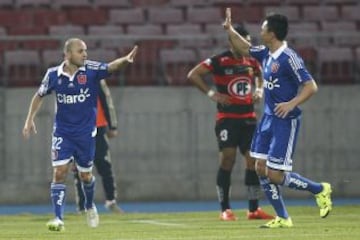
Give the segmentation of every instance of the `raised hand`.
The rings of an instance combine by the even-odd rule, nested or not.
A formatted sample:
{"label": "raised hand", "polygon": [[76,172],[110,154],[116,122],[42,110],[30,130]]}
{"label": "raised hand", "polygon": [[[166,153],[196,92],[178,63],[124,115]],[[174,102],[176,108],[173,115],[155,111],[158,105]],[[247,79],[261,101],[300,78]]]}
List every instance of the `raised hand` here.
{"label": "raised hand", "polygon": [[231,26],[231,8],[226,8],[225,16],[225,20],[223,24],[223,26],[226,30],[230,28]]}
{"label": "raised hand", "polygon": [[136,44],[133,49],[131,51],[126,57],[126,58],[129,63],[133,63],[134,61],[134,59],[136,55],[138,48],[138,47]]}

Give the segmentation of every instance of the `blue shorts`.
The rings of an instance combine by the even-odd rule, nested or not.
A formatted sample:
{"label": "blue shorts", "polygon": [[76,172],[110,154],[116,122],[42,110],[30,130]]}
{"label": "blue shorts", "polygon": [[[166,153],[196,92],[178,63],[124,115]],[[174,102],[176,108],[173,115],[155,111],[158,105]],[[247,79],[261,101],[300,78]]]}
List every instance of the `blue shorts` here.
{"label": "blue shorts", "polygon": [[267,160],[267,165],[269,168],[287,171],[292,171],[292,159],[296,144],[297,140],[298,132],[300,125],[300,115],[296,118],[290,119],[282,119],[272,115],[264,115],[262,119],[257,128],[253,138],[250,153],[250,155],[258,159],[263,159]]}
{"label": "blue shorts", "polygon": [[52,139],[52,150],[51,148],[52,166],[54,167],[67,164],[73,160],[75,160],[78,168],[80,172],[88,172],[92,170],[93,162],[95,154],[95,139],[94,134],[90,134],[86,136],[71,137],[64,135],[54,133]]}

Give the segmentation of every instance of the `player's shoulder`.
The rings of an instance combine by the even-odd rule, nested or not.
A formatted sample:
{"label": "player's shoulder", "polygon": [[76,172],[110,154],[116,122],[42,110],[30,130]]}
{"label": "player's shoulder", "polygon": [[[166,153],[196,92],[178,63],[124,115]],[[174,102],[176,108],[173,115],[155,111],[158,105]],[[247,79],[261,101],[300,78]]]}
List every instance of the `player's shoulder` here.
{"label": "player's shoulder", "polygon": [[288,47],[286,48],[285,48],[283,52],[286,57],[290,59],[296,60],[297,59],[301,59],[301,56],[293,49],[289,47]]}
{"label": "player's shoulder", "polygon": [[86,60],[85,63],[85,67],[86,69],[95,70],[105,70],[106,68],[106,64],[103,63],[103,62],[91,60]]}
{"label": "player's shoulder", "polygon": [[61,65],[47,68],[46,74],[45,75],[50,77],[54,76],[58,76],[57,75],[58,70],[60,66]]}

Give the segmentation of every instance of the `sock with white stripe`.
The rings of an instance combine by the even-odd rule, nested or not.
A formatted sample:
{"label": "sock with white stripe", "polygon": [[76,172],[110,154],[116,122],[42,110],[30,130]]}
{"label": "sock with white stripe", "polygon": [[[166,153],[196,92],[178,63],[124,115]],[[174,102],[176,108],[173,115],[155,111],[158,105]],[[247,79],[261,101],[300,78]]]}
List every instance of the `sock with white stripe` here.
{"label": "sock with white stripe", "polygon": [[266,177],[260,177],[260,183],[263,188],[264,192],[272,206],[273,206],[276,213],[279,217],[287,219],[289,216],[287,211],[281,194],[280,187],[277,185],[270,183],[268,178]]}
{"label": "sock with white stripe", "polygon": [[285,174],[283,183],[280,185],[283,185],[293,189],[300,190],[304,190],[309,191],[314,194],[317,194],[321,192],[323,187],[322,186],[320,183],[314,182],[302,176],[297,173],[291,172],[286,172]]}
{"label": "sock with white stripe", "polygon": [[50,188],[52,203],[55,215],[55,217],[60,218],[58,219],[63,220],[63,216],[65,203],[66,187],[64,184],[52,183],[51,184],[51,190]]}
{"label": "sock with white stripe", "polygon": [[95,178],[94,175],[89,183],[86,183],[82,182],[85,198],[85,209],[89,209],[93,207],[93,203],[95,187]]}

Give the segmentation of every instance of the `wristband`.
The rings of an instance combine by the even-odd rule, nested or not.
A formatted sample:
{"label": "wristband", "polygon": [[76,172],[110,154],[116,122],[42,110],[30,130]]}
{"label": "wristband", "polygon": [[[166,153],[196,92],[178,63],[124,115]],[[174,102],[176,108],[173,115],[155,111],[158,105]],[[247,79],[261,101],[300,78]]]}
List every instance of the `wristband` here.
{"label": "wristband", "polygon": [[215,91],[211,89],[211,91],[210,89],[207,93],[207,96],[211,98],[212,97],[215,95]]}

